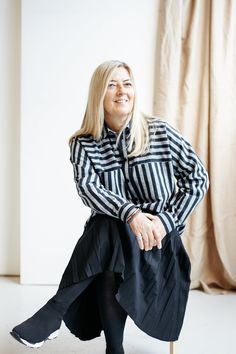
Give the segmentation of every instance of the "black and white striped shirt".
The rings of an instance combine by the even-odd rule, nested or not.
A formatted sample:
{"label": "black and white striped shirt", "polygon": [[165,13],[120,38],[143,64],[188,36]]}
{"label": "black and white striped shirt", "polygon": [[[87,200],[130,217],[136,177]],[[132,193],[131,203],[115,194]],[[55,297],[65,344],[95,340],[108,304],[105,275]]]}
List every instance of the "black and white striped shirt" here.
{"label": "black and white striped shirt", "polygon": [[130,135],[130,126],[124,129],[116,147],[117,134],[104,125],[101,139],[97,141],[90,135],[77,137],[72,140],[71,147],[71,160],[74,170],[74,177],[78,192],[84,204],[92,209],[92,215],[99,213],[106,214],[120,219],[126,222],[129,214],[133,208],[139,208],[145,212],[149,211],[157,214],[163,223],[167,232],[176,228],[181,235],[184,229],[186,219],[203,197],[208,188],[208,175],[202,163],[189,143],[172,127],[167,122],[157,119],[149,124],[150,150],[142,156],[127,158],[127,147]]}

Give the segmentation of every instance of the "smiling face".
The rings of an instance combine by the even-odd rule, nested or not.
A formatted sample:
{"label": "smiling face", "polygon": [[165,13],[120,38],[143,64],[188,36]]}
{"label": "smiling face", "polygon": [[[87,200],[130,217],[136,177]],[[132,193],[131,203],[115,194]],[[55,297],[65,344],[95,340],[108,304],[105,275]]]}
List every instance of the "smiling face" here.
{"label": "smiling face", "polygon": [[104,99],[104,107],[105,121],[109,127],[114,131],[119,132],[122,128],[125,123],[128,116],[131,112],[133,108],[134,100],[134,88],[128,70],[123,67],[118,67],[113,73],[108,84],[108,87]]}

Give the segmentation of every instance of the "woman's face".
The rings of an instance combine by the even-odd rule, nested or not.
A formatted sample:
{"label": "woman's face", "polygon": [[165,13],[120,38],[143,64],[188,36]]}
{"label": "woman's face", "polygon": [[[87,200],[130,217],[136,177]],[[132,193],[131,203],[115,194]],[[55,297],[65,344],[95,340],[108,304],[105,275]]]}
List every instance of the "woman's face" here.
{"label": "woman's face", "polygon": [[118,67],[114,72],[109,82],[106,94],[105,93],[104,104],[105,120],[108,126],[113,130],[117,132],[121,130],[123,125],[124,125],[129,113],[132,111],[134,102],[134,88],[128,71],[123,67]]}

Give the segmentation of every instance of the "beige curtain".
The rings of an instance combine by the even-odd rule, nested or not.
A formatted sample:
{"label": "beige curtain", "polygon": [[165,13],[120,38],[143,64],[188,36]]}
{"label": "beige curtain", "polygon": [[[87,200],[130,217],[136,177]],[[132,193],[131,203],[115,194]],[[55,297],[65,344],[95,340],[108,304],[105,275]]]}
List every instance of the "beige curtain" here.
{"label": "beige curtain", "polygon": [[236,0],[159,0],[157,38],[154,113],[164,118],[179,130],[192,144],[208,170],[210,178],[210,189],[205,199],[197,208],[188,220],[188,225],[183,238],[184,242],[192,263],[191,288],[200,288],[207,292],[231,290],[236,288]]}

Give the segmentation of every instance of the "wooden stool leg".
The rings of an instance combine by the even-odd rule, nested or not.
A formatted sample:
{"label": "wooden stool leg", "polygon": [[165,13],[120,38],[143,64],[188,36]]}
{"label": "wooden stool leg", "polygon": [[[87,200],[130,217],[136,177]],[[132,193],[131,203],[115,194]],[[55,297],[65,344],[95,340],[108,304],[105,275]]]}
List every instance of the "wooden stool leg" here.
{"label": "wooden stool leg", "polygon": [[170,354],[177,354],[176,343],[177,342],[170,342]]}

